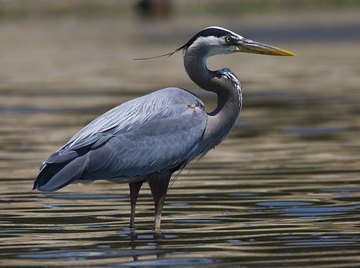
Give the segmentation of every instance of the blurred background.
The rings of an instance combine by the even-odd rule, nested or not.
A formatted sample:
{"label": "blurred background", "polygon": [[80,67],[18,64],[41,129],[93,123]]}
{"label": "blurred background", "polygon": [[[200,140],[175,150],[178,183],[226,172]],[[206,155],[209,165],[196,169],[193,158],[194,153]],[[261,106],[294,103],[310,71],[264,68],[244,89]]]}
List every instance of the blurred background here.
{"label": "blurred background", "polygon": [[[360,184],[360,116],[360,0],[208,0],[199,1],[183,0],[121,0],[0,0],[0,206],[3,216],[0,220],[0,266],[43,266],[56,264],[66,266],[113,265],[117,266],[196,265],[263,267],[335,267],[339,265],[357,265],[360,261]],[[133,59],[168,53],[181,46],[200,30],[212,25],[225,27],[247,38],[296,52],[297,57],[275,57],[247,54],[211,57],[208,61],[209,69],[229,68],[241,79],[244,95],[244,107],[237,125],[228,140],[180,174],[170,190],[164,213],[164,237],[159,240],[152,237],[152,200],[146,188],[140,198],[137,236],[132,236],[127,228],[129,208],[127,185],[98,182],[88,185],[72,185],[54,194],[42,194],[30,190],[40,164],[88,122],[113,107],[128,100],[164,87],[175,86],[190,89],[201,97],[210,111],[215,106],[216,98],[197,87],[188,77],[183,67],[181,51],[170,57],[141,61]]]}
{"label": "blurred background", "polygon": [[[2,1],[0,3],[1,37],[1,88],[54,88],[113,89],[124,90],[143,89],[148,90],[180,82],[187,86],[191,85],[182,68],[181,53],[169,59],[142,62],[132,61],[136,57],[156,55],[160,53],[165,53],[181,45],[202,28],[212,25],[227,27],[249,38],[278,45],[282,45],[294,50],[300,56],[295,60],[266,58],[250,55],[241,55],[232,61],[233,57],[221,57],[215,61],[223,60],[231,66],[244,82],[253,83],[251,91],[266,86],[291,91],[304,90],[322,94],[337,93],[344,90],[344,79],[350,88],[357,89],[359,69],[357,62],[360,53],[356,48],[360,39],[359,26],[360,2],[355,0],[288,0],[216,1],[164,0],[142,1],[129,0],[125,1],[109,0],[102,1],[80,0],[26,0]],[[276,78],[270,80],[267,69],[271,66],[271,70],[278,70]],[[170,64],[171,68],[160,67]],[[299,79],[293,82],[289,77]]]}

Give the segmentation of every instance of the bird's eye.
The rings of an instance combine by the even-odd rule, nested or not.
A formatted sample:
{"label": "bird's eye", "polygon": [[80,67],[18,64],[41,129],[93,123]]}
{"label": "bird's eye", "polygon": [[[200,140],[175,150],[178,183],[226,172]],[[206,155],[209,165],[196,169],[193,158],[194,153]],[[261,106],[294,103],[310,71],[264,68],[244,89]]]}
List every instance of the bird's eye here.
{"label": "bird's eye", "polygon": [[225,38],[225,42],[228,43],[229,43],[233,40],[232,39],[230,36],[226,36]]}

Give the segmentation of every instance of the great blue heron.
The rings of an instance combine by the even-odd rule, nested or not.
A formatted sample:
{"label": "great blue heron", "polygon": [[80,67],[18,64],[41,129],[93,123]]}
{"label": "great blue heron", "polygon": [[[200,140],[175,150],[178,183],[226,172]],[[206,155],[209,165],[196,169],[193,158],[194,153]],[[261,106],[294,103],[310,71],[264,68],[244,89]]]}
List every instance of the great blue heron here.
{"label": "great blue heron", "polygon": [[130,227],[134,227],[135,217],[135,207],[139,191],[144,181],[148,181],[155,204],[155,213],[154,226],[156,231],[160,231],[161,216],[170,178],[173,173],[183,168],[193,159],[204,155],[222,141],[234,126],[242,106],[242,95],[240,81],[228,68],[214,71],[207,69],[206,60],[209,56],[239,52],[285,56],[294,56],[291,52],[250,40],[224,28],[216,27],[208,27],[193,36],[187,43],[171,53],[164,55],[171,55],[180,50],[184,50],[184,63],[186,71],[192,80],[202,88],[216,93],[218,101],[216,109],[210,113],[206,113],[203,101],[192,93],[184,89],[174,87],[162,89],[141,97],[125,102],[95,119],[76,134],[62,147],[48,158],[40,167],[40,172],[34,183],[34,189],[50,192],[55,191],[73,182],[78,181],[104,179],[129,183],[130,187],[131,208]]}

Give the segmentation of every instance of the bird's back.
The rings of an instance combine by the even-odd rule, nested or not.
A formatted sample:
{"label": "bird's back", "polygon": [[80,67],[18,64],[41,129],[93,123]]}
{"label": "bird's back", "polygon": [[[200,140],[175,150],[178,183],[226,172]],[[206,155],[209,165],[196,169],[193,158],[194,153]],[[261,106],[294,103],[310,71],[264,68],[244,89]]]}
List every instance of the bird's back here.
{"label": "bird's back", "polygon": [[206,126],[207,116],[203,104],[200,99],[188,91],[177,88],[166,88],[129,101],[112,109],[91,122],[70,139],[63,147],[48,158],[43,164],[40,172],[34,184],[34,188],[45,191],[53,191],[63,187],[74,181],[81,180],[88,180],[122,178],[124,182],[147,176],[155,172],[174,171],[180,168],[199,154],[197,146],[202,138]]}

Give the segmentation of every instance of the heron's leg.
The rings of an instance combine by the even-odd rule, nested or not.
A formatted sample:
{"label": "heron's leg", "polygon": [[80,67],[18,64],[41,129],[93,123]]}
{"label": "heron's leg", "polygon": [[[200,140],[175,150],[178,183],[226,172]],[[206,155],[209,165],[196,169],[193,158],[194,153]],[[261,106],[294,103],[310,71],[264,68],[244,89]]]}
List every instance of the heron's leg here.
{"label": "heron's leg", "polygon": [[143,183],[143,181],[140,182],[130,183],[129,182],[130,190],[131,208],[130,225],[131,228],[135,227],[134,226],[135,220],[135,216],[136,204],[139,192],[141,187]]}
{"label": "heron's leg", "polygon": [[171,178],[171,174],[162,174],[158,176],[152,176],[149,180],[148,178],[148,183],[150,187],[154,201],[155,205],[155,211],[154,228],[156,232],[160,232],[161,219],[162,211],[164,204],[170,179]]}

